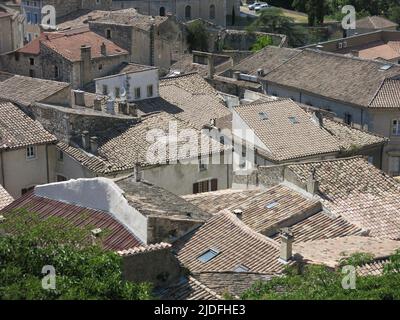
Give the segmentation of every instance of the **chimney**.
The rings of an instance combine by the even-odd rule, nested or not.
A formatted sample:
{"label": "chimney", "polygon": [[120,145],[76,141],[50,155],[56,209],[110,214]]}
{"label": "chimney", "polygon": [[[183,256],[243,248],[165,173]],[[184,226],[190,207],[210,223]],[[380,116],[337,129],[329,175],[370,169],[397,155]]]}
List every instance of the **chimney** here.
{"label": "chimney", "polygon": [[104,42],[101,44],[100,50],[101,48],[101,55],[106,56],[107,56],[106,46]]}
{"label": "chimney", "polygon": [[215,71],[215,65],[214,56],[215,55],[211,54],[209,55],[208,56],[208,77],[209,79],[213,79]]}
{"label": "chimney", "polygon": [[319,111],[315,111],[315,116],[317,119],[319,123],[320,127],[323,127],[323,117],[321,112]]}
{"label": "chimney", "polygon": [[128,113],[128,105],[126,101],[122,101],[118,102],[118,112],[122,114],[127,115]]}
{"label": "chimney", "polygon": [[128,114],[134,117],[138,117],[138,115],[137,108],[135,104],[131,104],[131,102],[128,106],[128,110],[129,108]]}
{"label": "chimney", "polygon": [[240,71],[234,71],[233,74],[233,78],[236,80],[240,80]]}
{"label": "chimney", "polygon": [[259,77],[263,77],[265,74],[264,75],[264,70],[262,68],[258,68],[260,69],[257,69],[257,74]]}
{"label": "chimney", "polygon": [[239,220],[242,220],[243,216],[243,211],[240,209],[237,209],[233,210],[233,212]]}
{"label": "chimney", "polygon": [[286,262],[288,262],[292,257],[292,248],[294,237],[292,231],[288,228],[282,228],[280,234],[281,246],[280,255],[280,259]]}
{"label": "chimney", "polygon": [[83,149],[88,150],[90,146],[89,132],[87,131],[83,131],[81,135],[82,139],[82,145]]}
{"label": "chimney", "polygon": [[81,82],[80,85],[83,86],[92,81],[91,58],[91,48],[90,46],[82,45],[81,48],[81,63],[80,78]]}
{"label": "chimney", "polygon": [[74,97],[75,105],[81,106],[85,106],[85,102],[84,98],[85,92],[81,90],[74,90]]}
{"label": "chimney", "polygon": [[350,52],[352,56],[357,57],[359,57],[359,51],[355,50],[351,50],[351,52]]}
{"label": "chimney", "polygon": [[99,98],[95,98],[94,101],[94,110],[101,111],[102,111],[102,100]]}
{"label": "chimney", "polygon": [[95,136],[94,136],[90,138],[90,149],[91,153],[96,154],[98,149],[98,138]]}
{"label": "chimney", "polygon": [[313,171],[310,176],[307,182],[307,192],[313,195],[317,194],[317,193],[319,189],[319,183],[315,178],[315,169],[314,167]]}
{"label": "chimney", "polygon": [[86,45],[82,45],[81,48],[81,61],[85,62],[86,61],[88,60],[89,62],[91,59],[91,47]]}

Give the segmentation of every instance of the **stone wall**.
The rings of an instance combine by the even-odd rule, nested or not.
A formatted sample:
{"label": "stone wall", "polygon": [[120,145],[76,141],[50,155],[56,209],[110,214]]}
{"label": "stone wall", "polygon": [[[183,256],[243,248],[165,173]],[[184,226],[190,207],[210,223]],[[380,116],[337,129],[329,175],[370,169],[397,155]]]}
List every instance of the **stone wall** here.
{"label": "stone wall", "polygon": [[164,249],[150,251],[123,256],[123,279],[137,283],[144,282],[150,282],[155,288],[170,285],[177,281],[182,276],[182,271],[178,261],[171,252],[169,247]]}
{"label": "stone wall", "polygon": [[250,50],[254,43],[257,41],[258,37],[264,36],[268,36],[272,38],[273,44],[274,46],[283,47],[287,47],[287,41],[286,36],[282,35],[266,33],[262,32],[250,32],[239,30],[225,30],[222,34],[222,40],[224,48],[229,50]]}

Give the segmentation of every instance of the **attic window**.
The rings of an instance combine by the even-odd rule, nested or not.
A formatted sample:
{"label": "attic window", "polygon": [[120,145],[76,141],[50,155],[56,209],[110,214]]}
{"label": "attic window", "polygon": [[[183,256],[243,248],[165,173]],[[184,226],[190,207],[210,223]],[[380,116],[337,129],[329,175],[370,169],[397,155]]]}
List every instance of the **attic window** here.
{"label": "attic window", "polygon": [[385,71],[390,69],[392,66],[392,65],[387,64],[380,67],[381,72],[382,71]]}
{"label": "attic window", "polygon": [[265,208],[270,209],[272,209],[278,205],[278,202],[277,201],[273,201],[269,203],[265,206]]}
{"label": "attic window", "polygon": [[266,112],[259,112],[260,119],[263,120],[268,120],[268,116]]}
{"label": "attic window", "polygon": [[243,265],[238,265],[234,270],[234,272],[249,272],[250,269],[247,267]]}
{"label": "attic window", "polygon": [[289,120],[292,124],[296,124],[299,123],[298,119],[296,117],[292,116],[288,118]]}
{"label": "attic window", "polygon": [[209,249],[200,256],[199,256],[198,260],[205,263],[208,262],[214,258],[219,254],[219,251],[214,249]]}

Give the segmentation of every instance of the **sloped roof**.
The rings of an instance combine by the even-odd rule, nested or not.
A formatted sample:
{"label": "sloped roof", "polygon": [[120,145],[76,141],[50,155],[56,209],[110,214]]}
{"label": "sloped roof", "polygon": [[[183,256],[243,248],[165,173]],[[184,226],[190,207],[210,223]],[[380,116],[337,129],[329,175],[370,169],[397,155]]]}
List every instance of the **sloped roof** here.
{"label": "sloped roof", "polygon": [[13,197],[4,189],[2,185],[0,185],[0,210],[7,206],[8,205],[12,202],[14,201]]}
{"label": "sloped roof", "polygon": [[9,102],[0,102],[0,150],[4,150],[15,149],[31,145],[51,143],[56,141],[56,137],[45,130],[39,122],[33,120],[16,106]]}
{"label": "sloped roof", "polygon": [[[274,161],[282,161],[316,155],[339,152],[339,145],[335,138],[333,137],[310,118],[309,114],[291,100],[287,99],[268,102],[243,105],[233,109],[247,125],[253,130],[255,135],[264,143],[267,148],[264,152],[268,158]],[[263,119],[260,115],[262,113],[266,114],[267,119]],[[295,123],[289,119],[294,117]]]}
{"label": "sloped roof", "polygon": [[7,100],[21,105],[28,106],[35,102],[40,102],[48,98],[65,89],[70,87],[69,83],[60,82],[16,75],[0,72],[0,99]]}
{"label": "sloped roof", "polygon": [[363,18],[356,20],[356,28],[359,29],[383,29],[387,28],[396,27],[398,26],[398,24],[384,17],[380,16],[368,16]]}
{"label": "sloped roof", "polygon": [[336,216],[340,216],[351,223],[365,230],[370,230],[370,236],[393,239],[400,239],[400,217],[397,212],[400,212],[400,185],[393,179],[360,157],[347,158],[295,164],[288,165],[287,168],[294,173],[301,182],[306,183],[312,172],[319,183],[319,191],[321,195],[323,204]]}
{"label": "sloped roof", "polygon": [[34,195],[34,192],[29,192],[6,207],[1,212],[5,214],[17,209],[23,209],[30,210],[44,219],[51,217],[58,217],[66,220],[78,227],[87,227],[100,228],[105,232],[105,236],[101,244],[106,249],[116,251],[128,249],[143,245],[143,243],[122,224],[115,219],[110,213],[98,210],[87,208],[72,204]]}
{"label": "sloped roof", "polygon": [[160,98],[148,99],[135,102],[138,108],[139,112],[144,114],[162,111],[172,114],[185,121],[190,123],[198,129],[202,129],[204,125],[209,125],[211,119],[220,119],[226,117],[230,117],[231,113],[225,105],[222,98],[214,88],[210,85],[198,74],[189,74],[185,75],[161,79],[159,89]]}
{"label": "sloped roof", "polygon": [[309,49],[304,49],[299,53],[264,77],[267,82],[274,83],[291,88],[311,93],[331,99],[366,107],[370,104],[376,93],[381,86],[383,80],[400,74],[400,66],[395,64],[373,60],[368,60],[315,50]]}
{"label": "sloped roof", "polygon": [[376,93],[369,105],[370,108],[400,108],[400,79],[385,79],[382,83],[380,88]]}
{"label": "sloped roof", "polygon": [[349,236],[345,237],[319,240],[303,243],[294,244],[293,250],[302,256],[305,261],[315,264],[323,264],[332,267],[337,267],[341,259],[348,257],[355,253],[367,253],[372,255],[376,259],[387,257],[394,253],[400,246],[400,242],[392,240],[358,236]]}
{"label": "sloped roof", "polygon": [[[179,260],[192,272],[232,271],[240,265],[246,266],[250,272],[257,272],[261,273],[274,274],[282,272],[284,268],[284,264],[279,261],[280,252],[278,244],[273,240],[256,232],[247,226],[234,215],[228,211],[223,211],[210,219],[200,227],[187,235],[176,241],[173,246]],[[219,252],[216,256],[207,262],[201,262],[198,258],[210,249]]]}

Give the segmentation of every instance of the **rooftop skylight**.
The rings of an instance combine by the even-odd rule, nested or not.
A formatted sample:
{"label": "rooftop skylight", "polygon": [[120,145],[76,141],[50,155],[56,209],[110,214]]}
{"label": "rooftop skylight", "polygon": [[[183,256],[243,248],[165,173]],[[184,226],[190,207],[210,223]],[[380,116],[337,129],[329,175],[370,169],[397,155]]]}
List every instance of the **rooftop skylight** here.
{"label": "rooftop skylight", "polygon": [[278,204],[278,202],[277,201],[273,201],[269,203],[265,206],[265,208],[270,209],[271,209],[277,206]]}
{"label": "rooftop skylight", "polygon": [[261,120],[267,120],[268,118],[268,116],[266,112],[259,112],[259,117],[260,115]]}
{"label": "rooftop skylight", "polygon": [[208,262],[214,258],[219,254],[219,251],[214,249],[209,249],[201,255],[199,256],[198,260],[205,263]]}

